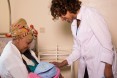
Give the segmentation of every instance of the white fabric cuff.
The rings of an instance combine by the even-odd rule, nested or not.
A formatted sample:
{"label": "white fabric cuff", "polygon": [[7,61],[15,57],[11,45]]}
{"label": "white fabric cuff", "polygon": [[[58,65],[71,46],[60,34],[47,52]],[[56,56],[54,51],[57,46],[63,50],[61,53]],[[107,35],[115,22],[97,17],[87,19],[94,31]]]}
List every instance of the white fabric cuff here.
{"label": "white fabric cuff", "polygon": [[104,62],[105,62],[112,65],[113,61],[113,59],[114,55],[113,57],[114,53],[110,51],[104,51],[101,55],[101,61]]}
{"label": "white fabric cuff", "polygon": [[68,58],[66,58],[66,59],[68,63],[68,65],[72,65],[73,62]]}

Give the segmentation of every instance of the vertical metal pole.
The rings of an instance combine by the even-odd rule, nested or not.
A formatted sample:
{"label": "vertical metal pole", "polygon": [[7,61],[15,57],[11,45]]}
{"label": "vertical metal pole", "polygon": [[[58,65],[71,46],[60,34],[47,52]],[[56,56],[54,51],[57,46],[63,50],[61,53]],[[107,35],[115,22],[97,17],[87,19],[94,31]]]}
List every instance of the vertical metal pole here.
{"label": "vertical metal pole", "polygon": [[10,31],[11,21],[12,20],[11,17],[11,9],[10,0],[7,0],[8,4],[9,12],[9,26],[10,24],[9,29],[9,33],[11,30]]}

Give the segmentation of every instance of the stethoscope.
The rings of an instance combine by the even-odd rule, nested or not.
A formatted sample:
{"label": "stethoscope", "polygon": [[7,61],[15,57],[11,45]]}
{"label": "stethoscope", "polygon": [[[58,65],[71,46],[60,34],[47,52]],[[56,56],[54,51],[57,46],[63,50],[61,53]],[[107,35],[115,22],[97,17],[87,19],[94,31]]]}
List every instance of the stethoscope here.
{"label": "stethoscope", "polygon": [[77,35],[78,29],[78,25],[76,31],[76,37]]}
{"label": "stethoscope", "polygon": [[76,37],[77,35],[77,34],[80,23],[81,20],[77,19],[76,20],[77,25],[76,32]]}

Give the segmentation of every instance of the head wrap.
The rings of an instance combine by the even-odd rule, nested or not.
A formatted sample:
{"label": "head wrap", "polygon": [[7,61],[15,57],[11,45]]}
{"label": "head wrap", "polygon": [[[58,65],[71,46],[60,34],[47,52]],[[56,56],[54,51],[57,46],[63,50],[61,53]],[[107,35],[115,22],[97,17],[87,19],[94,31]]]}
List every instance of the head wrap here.
{"label": "head wrap", "polygon": [[21,38],[26,36],[30,34],[34,36],[35,37],[37,37],[38,32],[36,31],[33,25],[30,25],[30,27],[28,27],[26,20],[22,18],[20,18],[20,19],[11,25],[10,29],[10,33],[6,34],[7,37],[12,37],[14,39]]}

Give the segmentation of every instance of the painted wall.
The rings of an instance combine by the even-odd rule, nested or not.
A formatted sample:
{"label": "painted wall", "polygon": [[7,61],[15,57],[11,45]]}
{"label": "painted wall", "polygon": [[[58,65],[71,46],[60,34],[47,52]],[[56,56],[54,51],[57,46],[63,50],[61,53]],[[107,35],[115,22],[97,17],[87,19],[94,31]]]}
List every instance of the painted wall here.
{"label": "painted wall", "polygon": [[9,31],[10,22],[9,19],[9,11],[8,4],[7,0],[0,0],[0,33],[8,33]]}
{"label": "painted wall", "polygon": [[[71,49],[73,44],[71,31],[70,28],[70,24],[69,24],[65,22],[60,21],[62,20],[54,21],[53,21],[51,16],[49,8],[50,2],[52,0],[11,0],[12,16],[12,22],[16,20],[17,19],[21,18],[21,17],[26,19],[28,23],[29,24],[33,24],[35,26],[39,33],[38,36],[38,42],[39,48],[44,48],[48,49],[52,48],[56,48],[57,44],[62,49]],[[103,15],[107,22],[109,26],[111,34],[112,34],[113,43],[117,46],[117,37],[116,33],[117,27],[117,21],[116,23],[117,17],[117,0],[82,0],[83,4],[86,5],[93,7],[94,7]],[[75,78],[77,78],[77,70],[76,70],[75,71]],[[77,63],[76,61],[75,68],[75,69],[77,69]],[[67,77],[65,78],[69,78],[71,77]]]}
{"label": "painted wall", "polygon": [[12,22],[17,19],[22,17],[26,19],[29,25],[30,24],[34,24],[36,28],[39,32],[38,41],[39,39],[39,47],[41,48],[45,47],[43,48],[55,47],[57,44],[61,46],[64,44],[63,48],[64,47],[71,48],[72,42],[72,37],[70,29],[70,25],[67,23],[66,23],[59,21],[53,21],[51,16],[49,8],[50,2],[50,0],[34,0],[36,1],[28,0],[21,0],[17,1],[14,1],[12,7],[13,7],[12,12],[12,20],[13,18]]}

